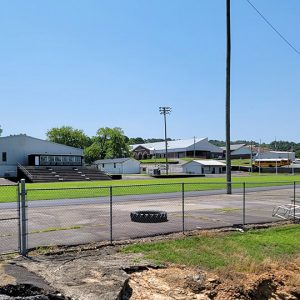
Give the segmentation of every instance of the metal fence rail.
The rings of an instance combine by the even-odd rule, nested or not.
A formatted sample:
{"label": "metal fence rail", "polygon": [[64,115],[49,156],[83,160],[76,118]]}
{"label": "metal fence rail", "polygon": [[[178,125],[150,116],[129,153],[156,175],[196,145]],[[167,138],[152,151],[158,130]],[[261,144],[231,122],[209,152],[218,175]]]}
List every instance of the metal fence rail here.
{"label": "metal fence rail", "polygon": [[[289,205],[293,208],[287,216],[292,221],[296,222],[298,212],[295,207],[300,204],[300,194],[296,192],[299,187],[298,182],[278,182],[266,184],[256,183],[232,183],[233,194],[226,195],[226,183],[215,182],[205,183],[171,183],[131,185],[123,186],[102,186],[70,188],[26,188],[24,180],[18,185],[6,187],[0,186],[0,205],[1,209],[0,224],[0,253],[18,251],[25,256],[29,249],[42,246],[63,245],[71,245],[106,241],[110,242],[127,239],[165,234],[205,228],[216,228],[235,225],[242,227],[246,224],[253,223],[274,222],[280,219],[274,212],[274,208],[284,205]],[[167,213],[167,221],[146,223],[133,221],[132,214],[141,211],[158,211]]]}

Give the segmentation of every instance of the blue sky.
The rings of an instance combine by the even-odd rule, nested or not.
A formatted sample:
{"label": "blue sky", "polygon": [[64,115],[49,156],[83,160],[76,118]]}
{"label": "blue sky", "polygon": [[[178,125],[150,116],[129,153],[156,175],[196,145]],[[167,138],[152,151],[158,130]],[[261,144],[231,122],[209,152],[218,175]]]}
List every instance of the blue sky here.
{"label": "blue sky", "polygon": [[[225,139],[225,4],[226,0],[129,0],[17,1],[1,1],[0,20],[0,83],[1,113],[0,124],[3,129],[3,136],[22,133],[44,139],[48,128],[69,125],[82,130],[92,137],[100,127],[121,127],[128,137],[163,137],[163,119],[158,110],[158,106],[172,106],[172,112],[168,119],[168,136],[174,138],[207,137],[211,139]],[[282,139],[299,142],[300,108],[300,56],[291,50],[263,21],[245,0],[232,0],[232,23],[231,134],[232,140],[241,139],[269,141]],[[300,49],[300,28],[299,24],[300,4],[299,0],[252,0],[253,4],[265,15],[296,48]]]}

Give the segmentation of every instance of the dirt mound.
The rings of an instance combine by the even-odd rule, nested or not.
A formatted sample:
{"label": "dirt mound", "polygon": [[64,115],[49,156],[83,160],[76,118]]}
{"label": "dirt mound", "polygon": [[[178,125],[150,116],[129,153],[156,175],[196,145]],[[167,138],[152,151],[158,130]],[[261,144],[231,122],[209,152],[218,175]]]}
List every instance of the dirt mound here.
{"label": "dirt mound", "polygon": [[195,299],[202,300],[217,299],[215,300],[232,299],[239,299],[246,300],[255,299],[259,300],[270,299],[282,299],[295,300],[300,299],[300,260],[286,265],[272,265],[263,267],[264,270],[258,270],[253,273],[240,273],[223,271],[218,273],[205,272],[191,268],[183,267],[170,266],[164,269],[149,270],[132,274],[125,294],[124,299],[138,300],[139,299],[157,299],[162,300],[181,299],[190,300]]}

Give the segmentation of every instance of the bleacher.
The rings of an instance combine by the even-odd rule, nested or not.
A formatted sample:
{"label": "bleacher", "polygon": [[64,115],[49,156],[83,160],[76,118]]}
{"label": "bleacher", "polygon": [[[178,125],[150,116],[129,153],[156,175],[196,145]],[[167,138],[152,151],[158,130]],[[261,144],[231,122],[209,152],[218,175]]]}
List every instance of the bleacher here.
{"label": "bleacher", "polygon": [[26,178],[28,182],[36,183],[39,182],[58,182],[81,181],[106,180],[111,180],[111,177],[102,171],[95,169],[91,169],[83,167],[67,166],[30,166],[18,165],[18,178]]}

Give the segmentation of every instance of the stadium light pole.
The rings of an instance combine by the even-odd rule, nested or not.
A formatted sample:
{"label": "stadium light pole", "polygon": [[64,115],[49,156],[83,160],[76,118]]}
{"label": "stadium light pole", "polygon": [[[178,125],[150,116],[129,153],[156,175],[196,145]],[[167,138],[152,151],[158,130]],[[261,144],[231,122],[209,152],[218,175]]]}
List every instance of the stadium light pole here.
{"label": "stadium light pole", "polygon": [[171,108],[169,107],[159,107],[159,110],[160,114],[164,115],[164,121],[165,137],[165,150],[166,166],[166,175],[168,175],[168,158],[167,141],[167,132],[166,119],[166,115],[171,113]]}
{"label": "stadium light pole", "polygon": [[230,74],[231,52],[231,42],[230,19],[230,0],[226,0],[226,30],[227,34],[226,39],[226,110],[225,116],[226,122],[226,172],[227,190],[227,194],[232,194],[231,175],[231,169],[230,136]]}

